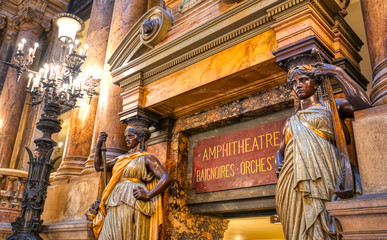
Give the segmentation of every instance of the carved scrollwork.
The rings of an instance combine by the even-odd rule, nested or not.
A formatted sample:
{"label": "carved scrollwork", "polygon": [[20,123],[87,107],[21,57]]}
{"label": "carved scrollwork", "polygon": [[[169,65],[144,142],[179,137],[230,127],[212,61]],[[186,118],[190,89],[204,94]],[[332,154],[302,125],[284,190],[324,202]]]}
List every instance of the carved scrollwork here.
{"label": "carved scrollwork", "polygon": [[142,43],[147,46],[152,48],[159,43],[164,39],[168,31],[173,24],[173,18],[170,12],[162,8],[157,6],[149,10],[147,14],[146,13],[147,17],[142,24],[140,28],[140,38]]}
{"label": "carved scrollwork", "polygon": [[4,29],[7,25],[7,17],[3,15],[0,15],[0,30]]}
{"label": "carved scrollwork", "polygon": [[26,23],[30,23],[36,26],[37,26],[41,27],[44,31],[48,31],[50,30],[52,25],[50,20],[40,11],[31,7],[26,7],[24,11],[19,15],[15,18],[15,26],[20,29],[19,30],[25,26],[28,27],[31,27],[24,24]]}

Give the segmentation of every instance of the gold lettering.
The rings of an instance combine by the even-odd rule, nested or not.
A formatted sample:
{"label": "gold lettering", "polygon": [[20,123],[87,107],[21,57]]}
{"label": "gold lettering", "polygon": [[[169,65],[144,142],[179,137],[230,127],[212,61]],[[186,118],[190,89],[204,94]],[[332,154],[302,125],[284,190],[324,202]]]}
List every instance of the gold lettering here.
{"label": "gold lettering", "polygon": [[231,172],[232,170],[232,174],[230,175],[231,177],[235,176],[235,173],[233,168],[234,164],[231,164],[230,167]]}
{"label": "gold lettering", "polygon": [[260,139],[260,144],[261,142],[260,147],[261,150],[263,147],[263,140],[262,139],[264,135],[260,135],[258,136]]}
{"label": "gold lettering", "polygon": [[212,155],[213,157],[214,158],[216,159],[217,158],[216,153],[216,148],[214,145],[213,149],[209,148],[209,158],[210,160]]}
{"label": "gold lettering", "polygon": [[[272,169],[272,165],[269,160],[271,160],[271,158],[269,157],[266,159],[269,166],[268,168],[267,166],[267,171],[273,170]],[[275,156],[271,157],[274,158],[274,157]]]}
{"label": "gold lettering", "polygon": [[216,172],[213,167],[212,169],[211,167],[211,173],[212,179],[216,179]]}
{"label": "gold lettering", "polygon": [[281,132],[277,131],[273,133],[274,135],[274,146],[279,146],[280,144],[279,140],[278,142],[280,133]]}
{"label": "gold lettering", "polygon": [[246,161],[246,174],[248,171],[248,174],[251,174],[250,167],[251,165],[250,161]]}
{"label": "gold lettering", "polygon": [[216,156],[218,157],[220,152],[222,152],[222,145],[217,145],[217,151]]}
{"label": "gold lettering", "polygon": [[241,161],[240,168],[241,175],[245,175],[246,173],[245,164],[246,163],[242,162]]}
{"label": "gold lettering", "polygon": [[[266,148],[268,148],[268,144],[270,141],[271,146],[273,146],[272,141],[271,143],[272,137],[273,136],[269,133],[270,134],[266,134]],[[270,138],[268,138],[269,135]]]}
{"label": "gold lettering", "polygon": [[225,143],[227,144],[223,144],[223,152],[222,157],[227,157],[229,154],[228,155],[229,149],[228,145],[230,144]]}
{"label": "gold lettering", "polygon": [[227,172],[229,172],[229,168],[230,164],[227,164],[226,167],[226,173],[225,177],[228,178],[229,177],[229,173]]}
{"label": "gold lettering", "polygon": [[203,156],[203,160],[201,161],[205,161],[208,160],[208,156],[207,151],[205,148]]}
{"label": "gold lettering", "polygon": [[252,140],[250,138],[246,138],[245,141],[245,152],[248,153],[246,152],[251,152],[251,149],[249,149],[249,145],[248,141]]}
{"label": "gold lettering", "polygon": [[233,153],[235,156],[236,152],[236,147],[235,146],[237,141],[235,141],[230,144],[233,144]]}
{"label": "gold lettering", "polygon": [[221,167],[222,171],[222,176],[221,174],[222,178],[226,175],[225,171],[226,173],[226,168],[223,164]]}
{"label": "gold lettering", "polygon": [[254,151],[255,146],[258,151],[259,149],[258,142],[256,137],[254,137],[253,148],[252,146],[252,151]]}
{"label": "gold lettering", "polygon": [[251,160],[251,171],[252,173],[256,173],[256,167],[254,170],[253,165],[256,161],[257,160]]}
{"label": "gold lettering", "polygon": [[257,161],[256,159],[256,170],[257,172],[261,172],[261,166],[260,162],[261,162],[259,158]]}
{"label": "gold lettering", "polygon": [[242,153],[241,152],[241,149],[243,154],[244,152],[244,141],[242,140],[243,141],[238,141],[238,154]]}
{"label": "gold lettering", "polygon": [[200,182],[200,170],[197,170],[196,178],[196,182]]}
{"label": "gold lettering", "polygon": [[264,169],[264,165],[265,165],[263,162],[264,158],[262,158],[260,159],[261,163],[260,162],[261,166],[261,170],[262,172],[266,172],[266,169]]}

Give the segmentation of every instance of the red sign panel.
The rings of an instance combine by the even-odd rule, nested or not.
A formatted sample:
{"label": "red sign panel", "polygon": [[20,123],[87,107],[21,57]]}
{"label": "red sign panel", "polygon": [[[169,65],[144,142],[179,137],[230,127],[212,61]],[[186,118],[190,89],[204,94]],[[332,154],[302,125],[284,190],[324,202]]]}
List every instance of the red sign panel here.
{"label": "red sign panel", "polygon": [[280,145],[283,126],[286,120],[274,122],[216,137],[199,141],[193,149],[193,169],[192,180],[193,188],[196,189],[196,193],[201,193],[224,190],[242,188],[262,185],[273,184],[277,182],[274,163],[274,156]]}

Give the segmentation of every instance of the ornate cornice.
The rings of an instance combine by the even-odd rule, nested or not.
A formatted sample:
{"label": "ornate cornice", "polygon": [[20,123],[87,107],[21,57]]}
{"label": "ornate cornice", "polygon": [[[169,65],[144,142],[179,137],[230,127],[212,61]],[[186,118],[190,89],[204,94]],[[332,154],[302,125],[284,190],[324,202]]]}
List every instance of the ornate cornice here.
{"label": "ornate cornice", "polygon": [[[230,10],[222,14],[168,42],[150,51],[139,51],[139,47],[140,41],[133,37],[133,29],[129,33],[110,61],[112,65],[111,70],[114,83],[120,85],[123,89],[128,89],[137,85],[136,81],[142,81],[142,85],[146,85],[211,56],[244,41],[262,33],[270,29],[271,25],[281,21],[290,16],[308,9],[313,9],[325,22],[331,29],[347,27],[343,22],[338,13],[341,9],[336,0],[289,0],[285,1],[275,0],[245,0],[240,3]],[[356,46],[361,45],[352,30],[345,30],[343,34]],[[141,54],[132,55],[136,51]]]}
{"label": "ornate cornice", "polygon": [[[271,20],[266,15],[265,9],[281,1],[278,0],[264,0],[258,1],[249,0],[241,3],[231,10],[216,17],[208,22],[157,48],[133,59],[127,59],[133,56],[130,52],[139,49],[135,47],[138,41],[130,37],[132,34],[132,29],[109,61],[112,65],[111,71],[116,84],[121,84],[122,81],[127,82],[133,80],[132,76],[137,75],[140,71],[143,75],[143,79],[145,85],[150,83],[160,78],[210,56],[268,30],[270,26],[266,24]],[[239,24],[232,31],[228,31],[229,26],[234,24],[229,20],[232,19]],[[125,89],[129,87],[126,83]],[[180,52],[179,56],[175,52]]]}

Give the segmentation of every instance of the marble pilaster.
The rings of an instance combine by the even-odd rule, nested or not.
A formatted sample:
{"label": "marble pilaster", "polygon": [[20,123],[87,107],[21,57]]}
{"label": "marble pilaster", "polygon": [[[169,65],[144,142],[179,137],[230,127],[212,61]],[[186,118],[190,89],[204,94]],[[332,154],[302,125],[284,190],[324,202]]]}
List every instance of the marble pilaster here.
{"label": "marble pilaster", "polygon": [[360,0],[361,4],[365,26],[367,40],[371,63],[373,71],[373,82],[370,96],[373,106],[387,104],[387,41],[386,37],[387,29],[386,19],[387,11],[387,4],[385,1],[377,0]]}
{"label": "marble pilaster", "polygon": [[[106,132],[109,136],[106,143],[107,149],[107,161],[111,160],[126,151],[126,144],[124,140],[124,132],[125,126],[119,120],[118,115],[122,110],[122,99],[120,95],[123,91],[119,86],[113,84],[108,64],[105,64],[103,77],[101,83],[101,87],[96,119],[91,153],[87,162],[85,173],[92,171],[94,154],[93,154],[95,145],[101,131]],[[109,59],[133,25],[147,10],[147,0],[132,0],[128,1],[120,0],[116,0],[114,4],[114,8],[107,50],[106,61]]]}
{"label": "marble pilaster", "polygon": [[[94,95],[90,104],[84,103],[78,108],[73,110],[67,142],[64,157],[57,174],[55,180],[64,179],[76,175],[80,175],[85,166],[86,161],[89,155],[92,144],[92,140],[96,114],[99,97]],[[107,47],[109,36],[110,26],[114,4],[114,0],[95,0],[93,3],[89,27],[87,31],[86,42],[89,46],[88,56],[82,70],[84,74],[93,76],[95,78],[99,78],[102,76],[95,76],[95,72],[98,72],[104,68]]]}
{"label": "marble pilaster", "polygon": [[[10,162],[13,149],[24,104],[25,97],[26,95],[25,88],[27,84],[28,78],[22,76],[18,83],[16,80],[16,71],[13,69],[9,69],[7,75],[0,99],[1,110],[0,113],[0,167],[9,167]],[[20,42],[23,38],[28,41],[23,48],[28,52],[29,47],[32,47],[35,42],[39,42],[39,39],[44,30],[50,28],[51,24],[42,13],[37,10],[33,10],[32,8],[27,8],[16,18],[15,23],[19,30],[18,36],[16,42]],[[32,66],[32,68],[37,65],[38,61],[37,56]]]}

